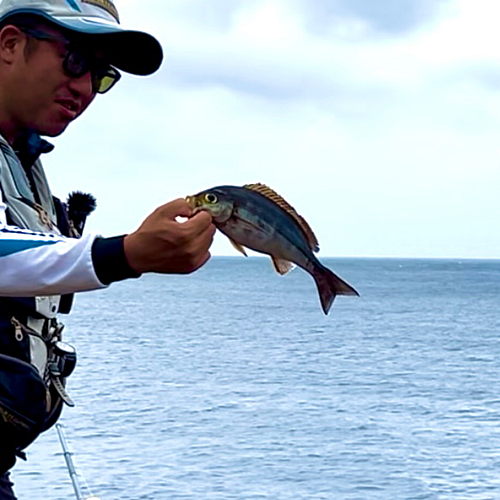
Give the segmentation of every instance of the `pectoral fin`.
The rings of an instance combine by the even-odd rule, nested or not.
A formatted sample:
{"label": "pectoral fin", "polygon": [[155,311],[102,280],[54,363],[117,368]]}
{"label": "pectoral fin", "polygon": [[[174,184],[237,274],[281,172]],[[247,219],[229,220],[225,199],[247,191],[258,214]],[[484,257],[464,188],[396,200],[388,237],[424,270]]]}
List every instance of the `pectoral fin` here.
{"label": "pectoral fin", "polygon": [[272,256],[271,257],[272,261],[275,269],[279,274],[284,275],[290,271],[294,267],[293,263],[285,260],[276,258]]}
{"label": "pectoral fin", "polygon": [[248,256],[244,247],[232,239],[230,237],[229,240],[234,248],[238,251],[242,253],[245,257],[249,257]]}

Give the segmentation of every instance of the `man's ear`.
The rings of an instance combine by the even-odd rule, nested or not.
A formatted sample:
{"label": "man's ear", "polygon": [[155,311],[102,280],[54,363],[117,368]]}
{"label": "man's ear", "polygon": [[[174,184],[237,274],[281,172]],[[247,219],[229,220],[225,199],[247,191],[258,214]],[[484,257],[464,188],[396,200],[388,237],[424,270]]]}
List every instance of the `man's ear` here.
{"label": "man's ear", "polygon": [[24,47],[26,40],[24,33],[18,28],[12,25],[6,25],[0,31],[0,60],[8,64],[12,62],[17,56],[20,50],[24,52]]}

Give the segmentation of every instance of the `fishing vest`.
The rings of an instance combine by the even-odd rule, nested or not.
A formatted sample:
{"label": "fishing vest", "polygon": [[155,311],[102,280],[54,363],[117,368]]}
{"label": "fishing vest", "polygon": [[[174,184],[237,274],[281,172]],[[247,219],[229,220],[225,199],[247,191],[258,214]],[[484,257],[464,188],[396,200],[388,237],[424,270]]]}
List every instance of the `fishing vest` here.
{"label": "fishing vest", "polygon": [[[26,395],[21,402],[36,398],[29,392],[34,385],[44,405],[34,409],[26,408],[28,416],[31,409],[33,418],[23,416],[20,410],[10,409],[15,403],[10,406],[8,389],[3,388],[5,406],[0,405],[0,424],[13,425],[12,436],[19,430],[17,438],[12,438],[15,453],[22,455],[21,450],[34,440],[38,434],[52,426],[59,417],[63,402],[73,405],[65,389],[65,379],[58,370],[55,346],[61,339],[62,325],[56,318],[58,312],[70,312],[72,296],[41,296],[21,298],[0,297],[0,354],[4,367],[0,377],[18,380],[15,392],[19,393],[26,388]],[[10,144],[0,135],[0,187],[6,208],[7,224],[25,229],[67,236],[75,236],[68,221],[65,206],[51,194],[43,168],[38,158],[39,153],[48,152],[54,148],[35,133],[25,138],[26,148],[16,153]],[[18,376],[20,367],[26,370],[26,387],[22,387],[24,378]],[[36,424],[30,425],[41,410],[44,414]],[[22,361],[16,366],[16,360]]]}

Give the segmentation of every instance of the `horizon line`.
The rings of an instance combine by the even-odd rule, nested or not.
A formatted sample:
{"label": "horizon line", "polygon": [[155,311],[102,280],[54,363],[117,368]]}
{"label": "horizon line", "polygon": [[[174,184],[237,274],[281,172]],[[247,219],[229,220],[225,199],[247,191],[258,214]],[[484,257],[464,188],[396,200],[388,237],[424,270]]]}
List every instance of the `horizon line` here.
{"label": "horizon line", "polygon": [[[454,257],[432,256],[344,256],[321,255],[321,259],[327,258],[328,259],[370,259],[377,260],[375,259],[396,260],[444,260],[467,261],[500,261],[500,257]],[[241,255],[225,254],[211,254],[212,258],[220,257],[229,258],[241,258]],[[253,258],[266,259],[270,256],[263,254],[249,254],[247,258]]]}

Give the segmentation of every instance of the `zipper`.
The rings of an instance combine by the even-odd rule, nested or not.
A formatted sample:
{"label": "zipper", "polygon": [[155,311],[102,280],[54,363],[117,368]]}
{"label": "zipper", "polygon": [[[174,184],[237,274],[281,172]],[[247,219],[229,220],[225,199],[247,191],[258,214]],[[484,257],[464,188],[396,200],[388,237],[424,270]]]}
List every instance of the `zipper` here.
{"label": "zipper", "polygon": [[50,230],[54,229],[55,226],[48,213],[42,205],[38,203],[21,196],[19,199],[30,207],[37,212],[40,222]]}
{"label": "zipper", "polygon": [[23,332],[23,325],[14,317],[11,318],[11,323],[12,323],[15,329],[15,338],[18,342],[22,341],[24,337]]}
{"label": "zipper", "polygon": [[17,341],[21,342],[24,338],[24,334],[35,336],[39,338],[45,342],[45,340],[43,336],[31,328],[27,326],[22,324],[17,318],[13,317],[11,319],[11,323],[14,327],[15,331],[15,337]]}
{"label": "zipper", "polygon": [[42,224],[43,224],[50,229],[54,229],[54,225],[47,212],[40,204],[36,203],[32,207],[38,212],[39,218]]}

